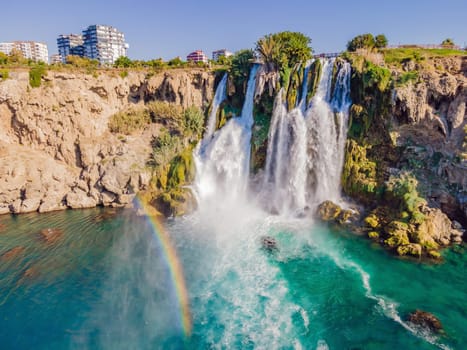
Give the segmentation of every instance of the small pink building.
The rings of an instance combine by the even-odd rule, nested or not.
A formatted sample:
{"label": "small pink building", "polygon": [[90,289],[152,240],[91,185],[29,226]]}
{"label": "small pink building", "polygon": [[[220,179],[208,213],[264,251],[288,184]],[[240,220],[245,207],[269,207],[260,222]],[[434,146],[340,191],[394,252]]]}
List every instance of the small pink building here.
{"label": "small pink building", "polygon": [[196,50],[188,55],[187,57],[187,61],[194,62],[201,62],[206,63],[208,62],[208,58],[204,53],[202,50]]}

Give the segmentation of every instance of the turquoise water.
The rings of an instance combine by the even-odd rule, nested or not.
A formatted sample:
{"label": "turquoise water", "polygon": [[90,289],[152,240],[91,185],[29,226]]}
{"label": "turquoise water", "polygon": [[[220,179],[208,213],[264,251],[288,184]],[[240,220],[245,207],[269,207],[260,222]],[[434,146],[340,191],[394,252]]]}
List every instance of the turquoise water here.
{"label": "turquoise water", "polygon": [[[168,222],[167,226],[185,271],[193,321],[193,335],[185,338],[180,321],[177,298],[165,258],[148,222],[128,211],[88,210],[0,217],[0,255],[17,246],[25,247],[17,256],[0,260],[0,349],[318,349],[464,349],[467,339],[465,330],[467,297],[465,271],[467,260],[463,247],[445,251],[443,264],[428,264],[413,260],[396,259],[369,241],[345,232],[336,232],[304,221],[287,221],[269,217],[260,217],[240,225],[225,222],[225,230],[218,232],[193,216]],[[446,334],[439,338],[423,333],[404,322],[405,315],[416,308],[434,313],[442,321]],[[60,228],[64,234],[48,245],[37,233],[43,228]],[[266,234],[276,238],[280,250],[272,253],[260,249],[260,238]]]}

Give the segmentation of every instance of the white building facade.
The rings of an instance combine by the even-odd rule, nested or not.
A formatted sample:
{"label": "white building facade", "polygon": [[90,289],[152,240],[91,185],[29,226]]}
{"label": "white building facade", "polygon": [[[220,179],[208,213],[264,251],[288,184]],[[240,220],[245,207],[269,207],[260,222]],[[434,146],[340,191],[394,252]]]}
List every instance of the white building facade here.
{"label": "white building facade", "polygon": [[24,58],[33,60],[37,62],[41,61],[48,64],[48,49],[45,43],[30,41],[15,41],[13,42],[8,42],[0,43],[0,51],[8,55],[14,50],[17,50],[21,52]]}

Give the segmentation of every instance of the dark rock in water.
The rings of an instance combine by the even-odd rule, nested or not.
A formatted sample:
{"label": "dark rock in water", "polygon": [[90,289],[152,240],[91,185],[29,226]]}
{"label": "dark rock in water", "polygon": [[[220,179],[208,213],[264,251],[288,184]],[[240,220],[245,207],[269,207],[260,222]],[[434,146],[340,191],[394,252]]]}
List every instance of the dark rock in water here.
{"label": "dark rock in water", "polygon": [[17,256],[22,253],[25,249],[25,248],[21,246],[17,246],[13,248],[4,253],[0,258],[1,261],[7,261]]}
{"label": "dark rock in water", "polygon": [[37,277],[39,273],[36,267],[32,266],[25,270],[21,277],[20,281],[23,281],[32,279]]}
{"label": "dark rock in water", "polygon": [[435,333],[442,333],[443,328],[439,319],[431,313],[420,310],[413,311],[408,317],[408,321],[416,325],[429,330]]}
{"label": "dark rock in water", "polygon": [[267,236],[265,236],[261,238],[261,242],[263,249],[267,250],[268,251],[278,251],[277,242],[273,237]]}
{"label": "dark rock in water", "polygon": [[107,209],[107,208],[93,218],[93,220],[96,224],[97,223],[115,218],[118,214],[119,213],[119,209],[117,208]]}
{"label": "dark rock in water", "polygon": [[4,233],[2,232],[6,229],[6,225],[5,225],[1,223],[0,224],[0,233]]}
{"label": "dark rock in water", "polygon": [[48,244],[56,243],[54,242],[63,235],[63,231],[59,229],[47,228],[48,229],[43,229],[39,232],[40,238]]}

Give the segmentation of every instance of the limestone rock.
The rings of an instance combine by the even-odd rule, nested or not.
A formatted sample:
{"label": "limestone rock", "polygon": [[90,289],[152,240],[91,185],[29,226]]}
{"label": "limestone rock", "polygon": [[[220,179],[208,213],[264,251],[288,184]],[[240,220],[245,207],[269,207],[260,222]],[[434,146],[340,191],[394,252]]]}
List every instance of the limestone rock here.
{"label": "limestone rock", "polygon": [[342,208],[338,205],[334,203],[331,201],[327,200],[322,203],[318,206],[318,214],[321,220],[325,221],[326,222],[337,220],[342,211]]}
{"label": "limestone rock", "polygon": [[412,243],[405,245],[401,245],[397,247],[397,252],[399,256],[410,255],[416,257],[421,257],[422,253],[422,248],[420,244]]}
{"label": "limestone rock", "polygon": [[96,77],[84,73],[48,71],[46,84],[31,90],[27,72],[11,70],[9,79],[0,82],[0,214],[36,211],[43,212],[62,209],[91,207],[98,204],[109,205],[126,205],[138,191],[148,188],[152,176],[145,165],[152,150],[151,142],[160,129],[160,125],[151,125],[140,132],[122,138],[109,132],[108,121],[113,114],[135,104],[158,99],[176,103],[186,107],[194,105],[203,109],[213,98],[214,73],[195,68],[190,70],[177,70],[162,72],[146,78],[144,72],[132,72],[124,79],[112,73],[102,72]]}
{"label": "limestone rock", "polygon": [[91,208],[96,206],[96,202],[92,197],[88,196],[85,192],[77,190],[79,191],[75,192],[69,192],[66,196],[66,202],[68,206],[69,207],[73,209]]}

